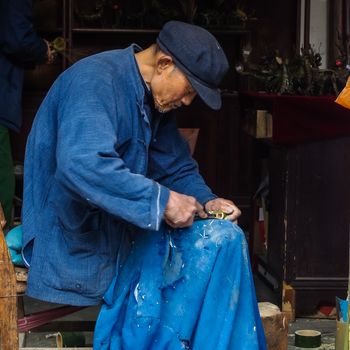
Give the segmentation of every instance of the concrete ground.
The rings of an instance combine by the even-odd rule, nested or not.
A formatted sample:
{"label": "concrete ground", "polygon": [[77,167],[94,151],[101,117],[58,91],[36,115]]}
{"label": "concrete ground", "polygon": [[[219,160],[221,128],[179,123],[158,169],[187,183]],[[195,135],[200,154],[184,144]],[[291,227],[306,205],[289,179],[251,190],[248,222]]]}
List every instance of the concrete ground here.
{"label": "concrete ground", "polygon": [[[318,348],[313,348],[316,350],[335,350],[335,320],[297,319],[294,323],[290,324],[289,328],[288,343],[288,350],[294,350],[301,349],[294,346],[294,331],[300,329],[308,329],[319,330],[322,334],[322,345]],[[32,332],[26,334],[24,346],[29,347],[57,347],[56,338],[52,332]],[[90,332],[82,332],[85,339],[85,346],[92,346],[92,340],[93,334]]]}
{"label": "concrete ground", "polygon": [[[321,332],[321,347],[317,348],[312,348],[318,350],[330,350],[335,349],[336,319],[314,318],[297,318],[295,322],[294,322],[289,325],[288,336],[288,350],[292,350],[303,349],[294,346],[295,341],[295,337],[294,333],[296,330],[307,329],[316,330]],[[257,297],[259,301],[268,301],[274,304],[278,305],[279,301],[276,294],[268,287],[266,285],[262,280],[255,276],[255,282]]]}
{"label": "concrete ground", "polygon": [[336,323],[335,319],[317,319],[303,318],[299,318],[293,323],[289,325],[288,344],[288,350],[294,350],[302,348],[295,347],[294,344],[295,339],[294,332],[301,329],[308,329],[317,330],[321,332],[321,347],[313,349],[326,350],[335,350],[335,341]]}

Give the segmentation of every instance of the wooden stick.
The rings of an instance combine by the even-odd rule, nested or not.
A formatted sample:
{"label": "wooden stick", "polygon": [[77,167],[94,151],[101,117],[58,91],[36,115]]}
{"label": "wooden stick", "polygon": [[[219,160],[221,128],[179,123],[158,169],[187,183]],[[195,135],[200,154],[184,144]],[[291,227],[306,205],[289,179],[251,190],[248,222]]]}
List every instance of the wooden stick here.
{"label": "wooden stick", "polygon": [[[17,304],[16,281],[16,277],[14,269],[5,240],[3,231],[0,224],[0,296],[9,296],[0,298],[0,348],[3,350],[12,350],[17,349],[19,344],[17,326]],[[0,219],[2,211],[0,207]]]}

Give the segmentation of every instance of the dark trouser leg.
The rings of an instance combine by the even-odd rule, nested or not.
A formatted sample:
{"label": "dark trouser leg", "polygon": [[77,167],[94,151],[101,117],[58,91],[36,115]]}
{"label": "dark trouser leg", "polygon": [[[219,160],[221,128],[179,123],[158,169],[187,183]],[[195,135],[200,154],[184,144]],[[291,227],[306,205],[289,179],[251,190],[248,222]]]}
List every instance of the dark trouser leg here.
{"label": "dark trouser leg", "polygon": [[3,208],[8,227],[12,226],[12,210],[13,200],[15,189],[15,180],[13,168],[13,163],[11,151],[9,132],[7,128],[0,125],[0,202]]}

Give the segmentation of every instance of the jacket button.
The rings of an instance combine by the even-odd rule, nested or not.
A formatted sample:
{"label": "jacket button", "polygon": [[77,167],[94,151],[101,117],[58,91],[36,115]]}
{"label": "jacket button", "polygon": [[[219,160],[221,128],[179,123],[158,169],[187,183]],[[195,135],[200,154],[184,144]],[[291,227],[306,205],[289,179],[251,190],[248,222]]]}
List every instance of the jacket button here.
{"label": "jacket button", "polygon": [[81,284],[76,284],[76,288],[79,289],[81,289]]}

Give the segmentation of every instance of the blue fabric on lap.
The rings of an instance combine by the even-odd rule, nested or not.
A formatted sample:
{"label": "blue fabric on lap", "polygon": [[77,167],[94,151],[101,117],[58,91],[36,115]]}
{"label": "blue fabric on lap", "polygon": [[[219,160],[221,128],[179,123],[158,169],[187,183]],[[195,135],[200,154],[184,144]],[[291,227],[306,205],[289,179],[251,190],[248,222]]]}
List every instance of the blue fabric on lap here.
{"label": "blue fabric on lap", "polygon": [[106,294],[95,328],[94,348],[103,350],[166,349],[170,350],[185,349],[201,350],[252,349],[267,349],[258,309],[244,234],[238,226],[223,220],[201,220],[194,223],[190,228],[173,230],[165,226],[159,231],[138,231],[133,238],[133,247],[125,263],[119,267],[118,275],[114,279]]}

